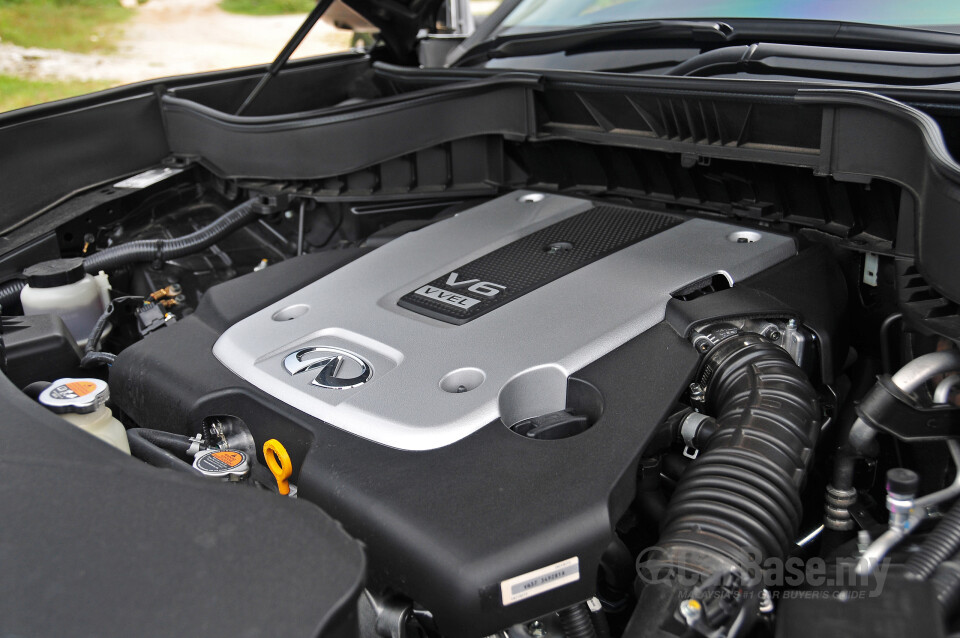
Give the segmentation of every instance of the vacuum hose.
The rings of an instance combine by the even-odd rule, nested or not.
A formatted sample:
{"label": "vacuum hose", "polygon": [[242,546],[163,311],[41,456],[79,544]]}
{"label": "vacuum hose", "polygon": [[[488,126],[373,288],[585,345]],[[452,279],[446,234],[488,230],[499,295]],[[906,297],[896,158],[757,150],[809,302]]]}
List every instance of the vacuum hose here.
{"label": "vacuum hose", "polygon": [[[239,228],[249,223],[259,216],[258,199],[254,197],[227,212],[210,224],[190,234],[174,239],[137,240],[107,248],[84,258],[84,268],[88,273],[95,274],[102,270],[108,270],[134,263],[169,260],[196,253],[207,248]],[[0,306],[16,303],[20,293],[27,283],[23,280],[14,280],[0,285]]]}
{"label": "vacuum hose", "polygon": [[[757,335],[740,335],[723,340],[704,357],[697,382],[705,389],[705,412],[716,417],[717,429],[681,478],[664,515],[659,545],[643,555],[640,570],[643,586],[635,618],[647,619],[640,625],[654,635],[671,622],[683,599],[691,594],[690,582],[700,586],[712,582],[722,589],[730,584],[727,574],[737,579],[728,591],[757,589],[760,583],[750,583],[742,567],[759,564],[768,557],[784,558],[797,534],[802,512],[799,495],[820,429],[820,408],[816,391],[786,351]],[[712,625],[725,622],[724,615],[705,600],[690,607],[705,610],[701,619]],[[759,596],[753,596],[753,603],[740,601],[740,608],[759,604]],[[725,608],[729,614],[737,604]]]}
{"label": "vacuum hose", "polygon": [[190,463],[171,451],[171,449],[178,451],[181,455],[185,455],[192,443],[189,437],[156,430],[141,428],[127,429],[127,436],[132,455],[156,467],[172,469],[181,472],[201,476]]}

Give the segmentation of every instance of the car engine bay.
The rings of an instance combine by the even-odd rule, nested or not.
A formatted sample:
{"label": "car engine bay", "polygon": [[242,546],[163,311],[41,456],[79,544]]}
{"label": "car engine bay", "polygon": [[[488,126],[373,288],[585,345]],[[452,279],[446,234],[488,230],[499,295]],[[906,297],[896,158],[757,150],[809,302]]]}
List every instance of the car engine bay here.
{"label": "car engine bay", "polygon": [[[131,456],[145,487],[168,476],[187,491],[202,483],[203,502],[230,502],[238,493],[321,518],[322,537],[299,531],[284,561],[352,559],[315,569],[324,595],[305,586],[297,595],[321,617],[314,635],[417,637],[797,636],[870,624],[873,635],[946,635],[960,606],[960,458],[958,410],[960,316],[952,204],[959,170],[949,155],[953,122],[917,113],[889,97],[807,92],[792,97],[684,98],[650,86],[631,96],[554,77],[545,89],[524,74],[444,79],[442,70],[404,71],[384,64],[363,71],[393,81],[394,92],[357,106],[336,99],[309,117],[262,108],[247,122],[220,114],[201,86],[150,96],[163,111],[168,155],[159,163],[40,204],[37,193],[18,195],[20,208],[43,210],[35,224],[11,223],[4,234],[14,246],[1,253],[2,366],[19,410],[46,411],[116,447],[95,453]],[[467,132],[455,117],[415,127],[457,101],[499,110]],[[263,541],[239,527],[202,550],[231,557],[230,543]],[[368,118],[362,140],[333,158],[316,150],[354,135],[354,119]],[[409,139],[396,140],[397,111],[371,113],[383,102],[412,108]],[[861,130],[889,130],[866,145]]]}

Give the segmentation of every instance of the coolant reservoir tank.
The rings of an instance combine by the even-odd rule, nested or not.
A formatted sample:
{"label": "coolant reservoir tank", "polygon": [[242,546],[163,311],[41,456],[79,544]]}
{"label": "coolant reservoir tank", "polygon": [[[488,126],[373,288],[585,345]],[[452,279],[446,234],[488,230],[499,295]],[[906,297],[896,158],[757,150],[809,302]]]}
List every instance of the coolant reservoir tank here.
{"label": "coolant reservoir tank", "polygon": [[64,378],[56,381],[42,392],[38,398],[40,403],[72,424],[110,444],[129,455],[130,451],[125,428],[112,414],[110,409],[105,404],[109,397],[109,388],[107,383],[99,379],[91,378]]}
{"label": "coolant reservoir tank", "polygon": [[25,269],[24,274],[27,278],[28,285],[23,288],[20,297],[25,315],[55,314],[61,318],[79,345],[83,345],[105,307],[103,288],[94,277],[85,272],[82,258],[52,260],[40,263]]}

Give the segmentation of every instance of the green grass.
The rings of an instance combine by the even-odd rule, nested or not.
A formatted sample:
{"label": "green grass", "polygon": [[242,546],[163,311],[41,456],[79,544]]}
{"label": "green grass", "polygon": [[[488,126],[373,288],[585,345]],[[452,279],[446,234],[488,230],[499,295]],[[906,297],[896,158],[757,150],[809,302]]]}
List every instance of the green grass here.
{"label": "green grass", "polygon": [[0,0],[0,38],[5,42],[23,46],[65,50],[84,53],[93,52],[112,52],[115,41],[121,32],[119,24],[132,15],[133,11],[120,6],[118,0]]}
{"label": "green grass", "polygon": [[222,0],[219,6],[226,11],[243,14],[254,15],[270,15],[308,13],[316,4],[315,0]]}
{"label": "green grass", "polygon": [[74,81],[64,82],[27,80],[10,76],[0,75],[0,112],[11,110],[41,103],[83,94],[107,88],[115,84],[107,81],[91,82],[84,82]]}

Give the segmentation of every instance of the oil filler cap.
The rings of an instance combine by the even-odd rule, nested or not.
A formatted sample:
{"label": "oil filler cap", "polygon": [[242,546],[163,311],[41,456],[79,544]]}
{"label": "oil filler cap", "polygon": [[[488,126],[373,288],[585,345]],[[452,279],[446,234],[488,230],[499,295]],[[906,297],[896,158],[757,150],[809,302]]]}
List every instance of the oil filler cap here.
{"label": "oil filler cap", "polygon": [[249,473],[250,466],[247,454],[239,450],[229,449],[225,450],[208,450],[197,453],[192,466],[207,477],[227,481],[239,481]]}
{"label": "oil filler cap", "polygon": [[65,414],[69,413],[82,414],[93,413],[105,404],[109,397],[109,388],[107,382],[94,378],[61,378],[40,393],[38,399],[41,404],[57,414]]}

